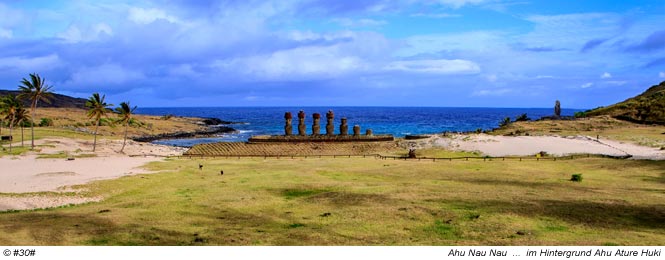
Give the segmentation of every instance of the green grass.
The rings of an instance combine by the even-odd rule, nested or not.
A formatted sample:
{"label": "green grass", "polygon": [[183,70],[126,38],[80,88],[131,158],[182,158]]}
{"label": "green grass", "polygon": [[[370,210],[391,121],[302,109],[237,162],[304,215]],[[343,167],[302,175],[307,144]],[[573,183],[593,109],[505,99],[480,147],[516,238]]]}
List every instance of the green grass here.
{"label": "green grass", "polygon": [[[594,158],[560,161],[465,161],[439,162],[343,158],[275,159],[247,158],[235,159],[172,160],[150,164],[148,168],[164,172],[96,182],[85,186],[88,196],[105,196],[101,202],[61,208],[0,214],[0,243],[10,245],[26,244],[37,245],[609,245],[663,245],[665,232],[665,161],[635,161]],[[569,182],[571,172],[584,174],[584,183]],[[198,168],[199,162],[205,166],[201,172]]]}

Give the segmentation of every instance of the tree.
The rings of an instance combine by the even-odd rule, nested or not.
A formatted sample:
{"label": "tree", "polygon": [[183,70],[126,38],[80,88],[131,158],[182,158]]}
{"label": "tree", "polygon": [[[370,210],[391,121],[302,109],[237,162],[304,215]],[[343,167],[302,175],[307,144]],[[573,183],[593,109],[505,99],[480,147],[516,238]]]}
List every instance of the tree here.
{"label": "tree", "polygon": [[21,106],[19,106],[19,107],[16,111],[14,120],[16,125],[19,125],[21,128],[21,145],[23,148],[24,144],[24,127],[26,122],[31,119],[30,115],[26,109]]}
{"label": "tree", "polygon": [[94,133],[93,152],[94,152],[96,148],[96,144],[98,129],[101,121],[101,117],[107,117],[107,113],[111,112],[111,109],[108,108],[114,105],[105,103],[104,98],[105,100],[105,95],[100,97],[99,93],[93,93],[91,97],[86,101],[85,106],[89,109],[87,113],[88,118],[92,119],[94,118],[96,122],[96,125]]}
{"label": "tree", "polygon": [[51,90],[52,86],[45,85],[45,79],[40,77],[38,74],[34,73],[33,74],[29,74],[30,80],[23,78],[19,87],[21,94],[19,94],[19,98],[23,99],[30,100],[31,104],[31,147],[33,150],[35,146],[34,141],[34,120],[37,106],[39,101],[43,101],[50,104],[50,99],[53,95],[53,92]]}
{"label": "tree", "polygon": [[[9,120],[9,124],[10,134],[8,135],[12,136],[13,132],[13,127],[15,123],[15,119],[17,111],[21,108],[21,104],[16,98],[16,96],[10,94],[2,99],[3,106],[2,104],[3,111],[6,116],[5,119]],[[12,141],[14,140],[10,140],[9,143],[9,152],[13,151],[12,150]]]}
{"label": "tree", "polygon": [[561,115],[561,110],[560,101],[558,100],[557,99],[555,103],[554,112],[556,117],[560,117]]}
{"label": "tree", "polygon": [[135,105],[132,109],[129,103],[130,102],[122,102],[119,107],[116,108],[116,112],[117,112],[119,117],[120,117],[119,121],[124,124],[125,128],[124,138],[122,147],[120,151],[122,153],[126,144],[128,128],[130,122],[132,118],[132,116],[137,107]]}

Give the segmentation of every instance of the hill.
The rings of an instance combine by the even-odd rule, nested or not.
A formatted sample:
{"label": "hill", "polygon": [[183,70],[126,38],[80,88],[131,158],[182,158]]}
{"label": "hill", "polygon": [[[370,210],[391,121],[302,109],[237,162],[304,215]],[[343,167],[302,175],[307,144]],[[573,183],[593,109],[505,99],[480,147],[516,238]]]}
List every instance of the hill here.
{"label": "hill", "polygon": [[[45,102],[39,102],[39,107],[65,108],[77,108],[84,109],[85,105],[86,99],[80,98],[76,98],[60,94],[53,94],[53,98],[50,99],[50,104]],[[5,90],[0,90],[0,98],[10,94],[18,95],[21,92],[17,91]],[[31,105],[27,100],[23,102],[24,107],[28,107]]]}
{"label": "hill", "polygon": [[665,80],[658,85],[655,85],[646,90],[645,92],[637,96],[628,99],[624,101],[610,106],[593,109],[585,112],[587,116],[593,116],[608,115],[614,118],[637,123],[648,124],[656,124],[665,125]]}

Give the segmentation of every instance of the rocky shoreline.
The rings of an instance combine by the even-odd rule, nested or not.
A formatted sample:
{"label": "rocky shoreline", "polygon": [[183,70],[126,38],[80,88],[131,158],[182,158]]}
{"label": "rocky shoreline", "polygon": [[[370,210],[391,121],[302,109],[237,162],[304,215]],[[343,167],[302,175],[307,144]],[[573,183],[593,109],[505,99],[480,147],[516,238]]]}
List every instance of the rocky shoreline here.
{"label": "rocky shoreline", "polygon": [[227,124],[244,124],[241,122],[234,122],[224,121],[220,119],[216,118],[202,118],[201,123],[207,126],[207,129],[190,132],[180,132],[166,133],[154,135],[149,135],[136,137],[132,138],[133,141],[140,142],[151,142],[159,140],[168,139],[179,139],[192,138],[209,137],[220,134],[227,133],[233,133],[238,131],[233,128],[220,125]]}

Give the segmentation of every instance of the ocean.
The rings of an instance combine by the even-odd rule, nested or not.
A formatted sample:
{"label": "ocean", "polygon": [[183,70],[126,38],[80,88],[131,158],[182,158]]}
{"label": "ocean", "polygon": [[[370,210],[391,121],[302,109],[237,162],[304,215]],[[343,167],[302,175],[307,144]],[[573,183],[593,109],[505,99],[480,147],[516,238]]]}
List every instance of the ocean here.
{"label": "ocean", "polygon": [[[293,116],[294,133],[297,133],[297,114],[299,110],[305,110],[306,116],[307,133],[311,133],[312,113],[321,113],[321,132],[325,134],[325,115],[328,110],[333,110],[335,115],[335,130],[337,134],[341,118],[346,116],[350,131],[354,125],[360,125],[363,135],[368,128],[373,130],[374,134],[391,134],[397,137],[409,135],[429,134],[447,132],[459,132],[474,131],[479,128],[486,130],[496,128],[501,120],[507,116],[514,120],[518,116],[525,113],[533,120],[553,114],[553,108],[465,108],[443,107],[198,107],[187,108],[179,107],[177,108],[138,108],[136,114],[159,115],[171,114],[178,116],[205,117],[214,117],[225,121],[242,122],[242,124],[233,124],[228,126],[237,129],[237,133],[225,134],[210,138],[203,138],[164,140],[155,141],[154,143],[179,146],[191,146],[198,143],[221,142],[243,142],[253,135],[280,135],[284,133],[284,112],[291,112]],[[562,109],[562,115],[570,116],[583,109]]]}

